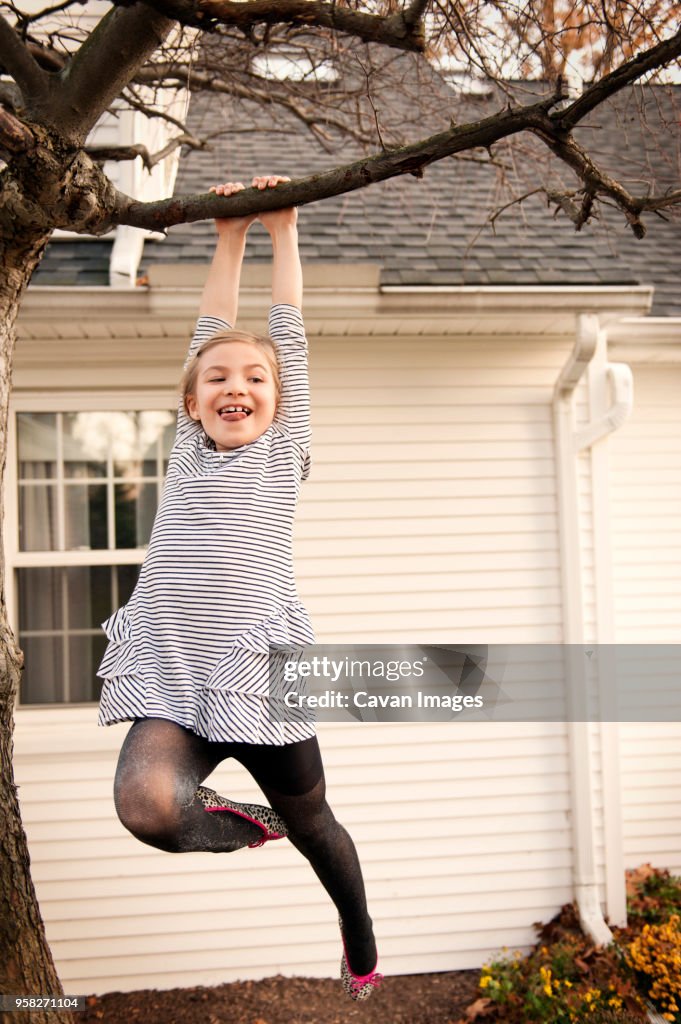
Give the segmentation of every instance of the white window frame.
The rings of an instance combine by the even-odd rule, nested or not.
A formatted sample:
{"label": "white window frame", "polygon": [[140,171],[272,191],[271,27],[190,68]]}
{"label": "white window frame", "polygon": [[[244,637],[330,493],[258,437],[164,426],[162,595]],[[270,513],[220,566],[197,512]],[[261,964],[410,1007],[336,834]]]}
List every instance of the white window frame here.
{"label": "white window frame", "polygon": [[[24,412],[65,413],[99,411],[171,411],[177,409],[177,393],[169,390],[135,390],[119,388],[99,391],[80,389],[52,393],[42,390],[29,390],[11,395],[9,406],[8,438],[5,479],[4,522],[5,587],[8,621],[18,639],[18,600],[16,570],[24,568],[50,568],[70,566],[125,565],[143,563],[147,547],[128,549],[99,549],[84,551],[23,552],[19,550],[19,489],[17,460],[18,446],[17,415]],[[92,708],[96,702],[65,702],[22,705],[17,695],[16,710],[72,709],[77,707]]]}

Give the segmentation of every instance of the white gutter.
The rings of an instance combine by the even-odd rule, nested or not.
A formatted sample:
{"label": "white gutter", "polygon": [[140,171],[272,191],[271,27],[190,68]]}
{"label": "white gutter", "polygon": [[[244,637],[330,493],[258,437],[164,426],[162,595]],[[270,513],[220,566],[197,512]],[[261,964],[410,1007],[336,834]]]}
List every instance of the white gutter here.
{"label": "white gutter", "polygon": [[[579,431],[575,431],[572,402],[575,390],[596,353],[599,343],[604,344],[598,315],[580,314],[577,321],[577,338],[573,349],[555,384],[553,402],[554,437],[556,460],[565,645],[581,645],[585,644],[579,515],[577,458],[580,453],[623,424],[631,411],[633,390],[631,372],[628,366],[620,364],[605,365],[605,372],[612,387],[612,401],[606,412]],[[580,921],[586,933],[599,945],[611,943],[613,936],[602,915],[597,884],[593,797],[594,758],[591,741],[591,725],[587,711],[588,703],[587,682],[582,659],[571,646],[565,646],[570,684],[568,735],[571,793],[571,812],[574,848],[574,886]]]}

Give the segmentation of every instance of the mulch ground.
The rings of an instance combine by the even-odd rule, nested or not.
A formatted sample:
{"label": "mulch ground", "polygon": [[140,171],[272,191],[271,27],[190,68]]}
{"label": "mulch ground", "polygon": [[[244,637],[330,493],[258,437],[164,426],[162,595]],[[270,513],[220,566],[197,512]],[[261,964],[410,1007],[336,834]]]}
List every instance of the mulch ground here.
{"label": "mulch ground", "polygon": [[472,970],[385,978],[381,987],[366,1002],[354,1002],[343,992],[339,979],[288,978],[277,976],[257,981],[238,982],[212,987],[183,988],[168,990],[146,990],[89,997],[87,1011],[76,1014],[77,1024],[176,1024],[356,1024],[456,1024],[464,1014],[465,1009],[479,994],[477,983],[479,972]]}

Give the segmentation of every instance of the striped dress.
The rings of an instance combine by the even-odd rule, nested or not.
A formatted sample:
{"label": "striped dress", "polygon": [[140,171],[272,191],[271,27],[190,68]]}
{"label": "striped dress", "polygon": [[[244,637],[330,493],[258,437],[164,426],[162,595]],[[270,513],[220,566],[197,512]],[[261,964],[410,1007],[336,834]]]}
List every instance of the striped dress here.
{"label": "striped dress", "polygon": [[[101,624],[109,641],[97,674],[104,679],[98,720],[101,725],[147,717],[167,718],[210,740],[280,745],[314,736],[313,722],[270,722],[268,696],[269,644],[301,646],[315,642],[307,611],[297,596],[292,559],[293,517],[302,479],[308,477],[310,434],[307,344],[300,310],[290,305],[275,305],[270,312],[269,333],[277,348],[282,391],[273,423],[259,438],[238,448],[220,453],[199,424],[187,416],[180,402],[175,441],[146,556],[132,598]],[[190,346],[187,363],[204,341],[231,325],[215,317],[200,317]]]}

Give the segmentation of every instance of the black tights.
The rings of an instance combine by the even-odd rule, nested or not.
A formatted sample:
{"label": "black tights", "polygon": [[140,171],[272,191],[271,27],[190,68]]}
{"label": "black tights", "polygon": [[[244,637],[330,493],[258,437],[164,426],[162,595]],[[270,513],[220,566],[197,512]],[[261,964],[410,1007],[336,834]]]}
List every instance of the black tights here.
{"label": "black tights", "polygon": [[371,919],[368,914],[362,874],[354,844],[346,830],[337,822],[325,798],[325,782],[321,757],[316,737],[281,747],[210,741],[168,720],[148,718],[135,721],[127,734],[119,758],[114,787],[115,808],[123,825],[142,842],[170,852],[200,851],[229,852],[239,849],[263,835],[259,827],[233,814],[210,814],[195,795],[197,788],[223,760],[234,756],[250,773],[274,810],[286,821],[290,841],[307,858],[341,915],[350,966],[358,975],[372,971],[377,958]]}

